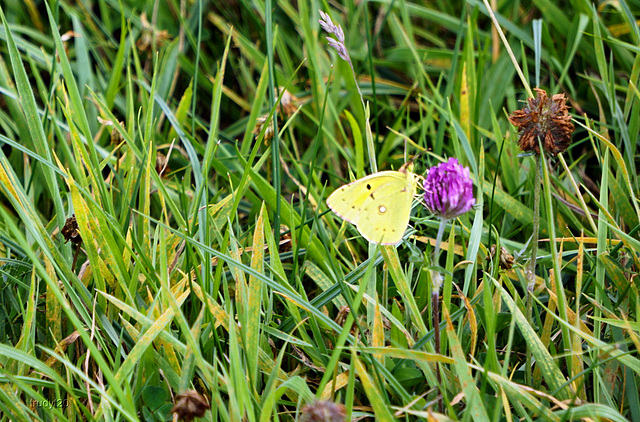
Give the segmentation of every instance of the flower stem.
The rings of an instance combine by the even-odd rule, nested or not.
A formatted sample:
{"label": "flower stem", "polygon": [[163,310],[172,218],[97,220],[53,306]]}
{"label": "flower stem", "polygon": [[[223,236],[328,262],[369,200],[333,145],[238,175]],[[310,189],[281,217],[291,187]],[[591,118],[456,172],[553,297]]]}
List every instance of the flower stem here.
{"label": "flower stem", "polygon": [[533,220],[533,231],[531,241],[531,257],[526,268],[526,277],[528,280],[527,290],[532,293],[535,287],[535,274],[537,250],[539,236],[540,216],[540,206],[542,161],[539,155],[536,155],[536,167],[534,185],[534,197]]}
{"label": "flower stem", "polygon": [[[435,352],[440,355],[440,343],[439,320],[439,293],[442,283],[442,276],[439,271],[432,271],[431,275],[432,285],[432,298],[433,320],[433,325],[435,340]],[[440,219],[440,224],[436,239],[436,243],[432,263],[433,266],[438,266],[441,248],[440,247],[446,225],[446,219]],[[438,382],[439,380],[439,371],[438,373]]]}
{"label": "flower stem", "polygon": [[441,249],[442,248],[440,248],[447,220],[445,219],[440,219],[440,223],[437,235],[436,240],[434,255],[433,261],[434,265],[438,265],[439,257]]}
{"label": "flower stem", "polygon": [[[432,283],[432,303],[435,353],[440,355],[440,338],[439,293],[440,288],[442,284],[442,276],[439,271],[432,271],[431,275]],[[447,221],[446,219],[442,218],[438,230],[432,264],[434,266],[438,266],[441,248],[440,248]],[[440,387],[441,384],[441,376],[439,368],[436,368],[436,374],[437,382]],[[444,410],[441,398],[438,402],[439,411],[442,413]]]}
{"label": "flower stem", "polygon": [[[433,317],[434,331],[435,353],[440,355],[440,332],[439,327],[440,323],[439,312],[439,297],[438,290],[433,289],[432,294],[432,299]],[[438,364],[436,364],[436,376],[438,387],[442,386],[442,381],[441,376],[440,369]],[[444,410],[442,399],[438,399],[438,407],[441,414]],[[437,277],[441,277],[439,273],[437,273]]]}
{"label": "flower stem", "polygon": [[[525,277],[528,281],[527,290],[527,317],[529,321],[533,321],[533,294],[535,287],[535,277],[537,250],[539,236],[540,216],[541,175],[542,171],[542,161],[540,155],[535,155],[535,164],[536,168],[534,182],[534,198],[533,221],[533,231],[531,239],[531,256],[529,261],[525,270]],[[525,376],[529,386],[532,381],[531,364],[531,351],[527,347],[526,358],[526,365]]]}

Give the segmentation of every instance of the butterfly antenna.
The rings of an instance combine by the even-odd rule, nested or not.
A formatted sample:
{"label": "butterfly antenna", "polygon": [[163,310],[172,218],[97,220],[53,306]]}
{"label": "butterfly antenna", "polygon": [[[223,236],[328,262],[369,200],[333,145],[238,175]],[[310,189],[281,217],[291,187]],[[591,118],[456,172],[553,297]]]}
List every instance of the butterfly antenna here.
{"label": "butterfly antenna", "polygon": [[399,170],[398,171],[402,173],[404,173],[411,172],[413,165],[414,161],[422,155],[423,154],[418,154],[414,156],[410,159],[410,160],[403,164]]}

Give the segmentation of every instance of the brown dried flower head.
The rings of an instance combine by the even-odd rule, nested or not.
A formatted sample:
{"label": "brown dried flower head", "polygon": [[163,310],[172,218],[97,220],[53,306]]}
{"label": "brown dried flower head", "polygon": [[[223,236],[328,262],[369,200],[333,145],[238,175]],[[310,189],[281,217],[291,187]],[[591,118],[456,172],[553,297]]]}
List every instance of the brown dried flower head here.
{"label": "brown dried flower head", "polygon": [[[291,117],[295,111],[297,111],[299,103],[299,99],[287,90],[281,87],[275,89],[276,96],[282,95],[279,108],[287,118]],[[270,114],[266,114],[261,116],[256,119],[256,123],[252,133],[258,136],[262,130]],[[265,145],[274,137],[275,131],[275,126],[273,120],[270,120],[269,126],[265,130],[264,139]],[[279,123],[283,121],[283,117],[279,114],[277,114],[278,120]]]}
{"label": "brown dried flower head", "polygon": [[178,419],[183,421],[190,422],[196,417],[203,417],[206,411],[211,407],[204,396],[193,390],[188,390],[176,396],[176,402],[174,406],[171,410],[173,413],[177,414]]}
{"label": "brown dried flower head", "polygon": [[[105,120],[98,116],[97,119],[99,123],[105,126],[110,127],[110,140],[113,145],[117,145],[124,141],[123,137],[117,129],[116,125],[117,124],[110,120]],[[117,123],[124,129],[124,122],[118,121]]]}
{"label": "brown dried flower head", "polygon": [[287,90],[281,87],[281,88],[276,89],[276,95],[280,95],[281,92],[282,96],[280,104],[283,112],[287,117],[291,117],[292,114],[297,110],[298,106],[299,99]]}
{"label": "brown dried flower head", "polygon": [[[117,129],[115,126],[111,129],[110,134],[110,140],[113,145],[118,145],[123,142],[124,142],[124,139],[122,135]],[[124,123],[120,122],[121,126],[124,127]]]}
{"label": "brown dried flower head", "polygon": [[158,151],[157,153],[156,160],[155,168],[158,174],[163,177],[168,173],[171,171],[171,170],[168,164],[168,157],[166,156],[162,153]]}
{"label": "brown dried flower head", "polygon": [[[252,132],[254,135],[259,136],[259,135],[266,123],[269,116],[267,113],[266,115],[260,116],[256,119],[256,124]],[[273,120],[269,120],[269,125],[265,130],[264,138],[263,140],[266,145],[274,136],[274,126]]]}
{"label": "brown dried flower head", "polygon": [[[514,261],[514,257],[507,251],[508,250],[501,245],[499,256],[499,264],[500,268],[508,270],[512,268]],[[490,254],[487,258],[487,260],[494,259],[496,258],[496,251],[497,247],[496,244],[493,244],[490,249]]]}
{"label": "brown dried flower head", "polygon": [[538,139],[540,139],[546,151],[554,156],[566,150],[571,142],[571,135],[574,130],[566,103],[567,99],[564,94],[555,94],[549,99],[545,90],[535,88],[537,98],[529,98],[528,103],[523,109],[513,112],[509,117],[509,121],[518,128],[519,137],[518,146],[523,151],[534,151],[540,153]]}
{"label": "brown dried flower head", "polygon": [[280,235],[279,250],[280,254],[288,252],[292,249],[292,240],[291,231],[288,226],[281,224],[280,227]]}
{"label": "brown dried flower head", "polygon": [[146,52],[149,54],[154,53],[151,51],[154,38],[155,38],[156,47],[159,47],[166,43],[170,38],[168,31],[156,29],[148,20],[145,13],[142,13],[140,18],[141,22],[141,30],[139,38],[136,44],[140,52]]}
{"label": "brown dried flower head", "polygon": [[66,220],[65,224],[61,230],[61,232],[67,244],[68,240],[77,245],[81,243],[82,239],[78,231],[78,226],[75,214],[74,214]]}
{"label": "brown dried flower head", "polygon": [[300,422],[345,422],[346,410],[344,405],[335,403],[330,401],[317,401],[304,407],[301,412]]}

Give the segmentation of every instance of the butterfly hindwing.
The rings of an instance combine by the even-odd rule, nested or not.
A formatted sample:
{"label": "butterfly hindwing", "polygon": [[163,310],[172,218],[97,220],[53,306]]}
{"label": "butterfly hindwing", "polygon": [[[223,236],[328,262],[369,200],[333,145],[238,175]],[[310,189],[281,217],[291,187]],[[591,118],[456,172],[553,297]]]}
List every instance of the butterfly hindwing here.
{"label": "butterfly hindwing", "polygon": [[365,238],[371,242],[381,244],[396,244],[400,242],[409,222],[412,202],[415,191],[415,183],[411,186],[406,184],[402,186],[398,184],[388,184],[380,187],[374,194],[376,200],[366,202],[363,206],[363,211],[357,226],[359,231]]}

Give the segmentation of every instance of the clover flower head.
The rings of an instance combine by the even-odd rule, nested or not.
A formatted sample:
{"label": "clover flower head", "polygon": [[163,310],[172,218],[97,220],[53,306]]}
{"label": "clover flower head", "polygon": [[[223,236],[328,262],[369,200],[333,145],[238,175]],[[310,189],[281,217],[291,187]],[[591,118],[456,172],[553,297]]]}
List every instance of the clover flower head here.
{"label": "clover flower head", "polygon": [[571,121],[566,103],[567,99],[564,94],[556,94],[549,98],[546,91],[536,88],[536,98],[529,98],[525,107],[510,114],[508,118],[511,123],[518,128],[519,137],[518,144],[520,149],[524,152],[533,151],[539,155],[540,151],[538,140],[540,139],[545,150],[554,156],[566,150],[571,142],[571,136],[575,128]]}
{"label": "clover flower head", "polygon": [[442,163],[429,169],[424,181],[424,198],[427,208],[437,216],[444,219],[453,219],[469,211],[475,204],[475,199],[473,193],[473,183],[470,177],[469,169],[459,164],[457,158],[451,158],[446,162]]}

